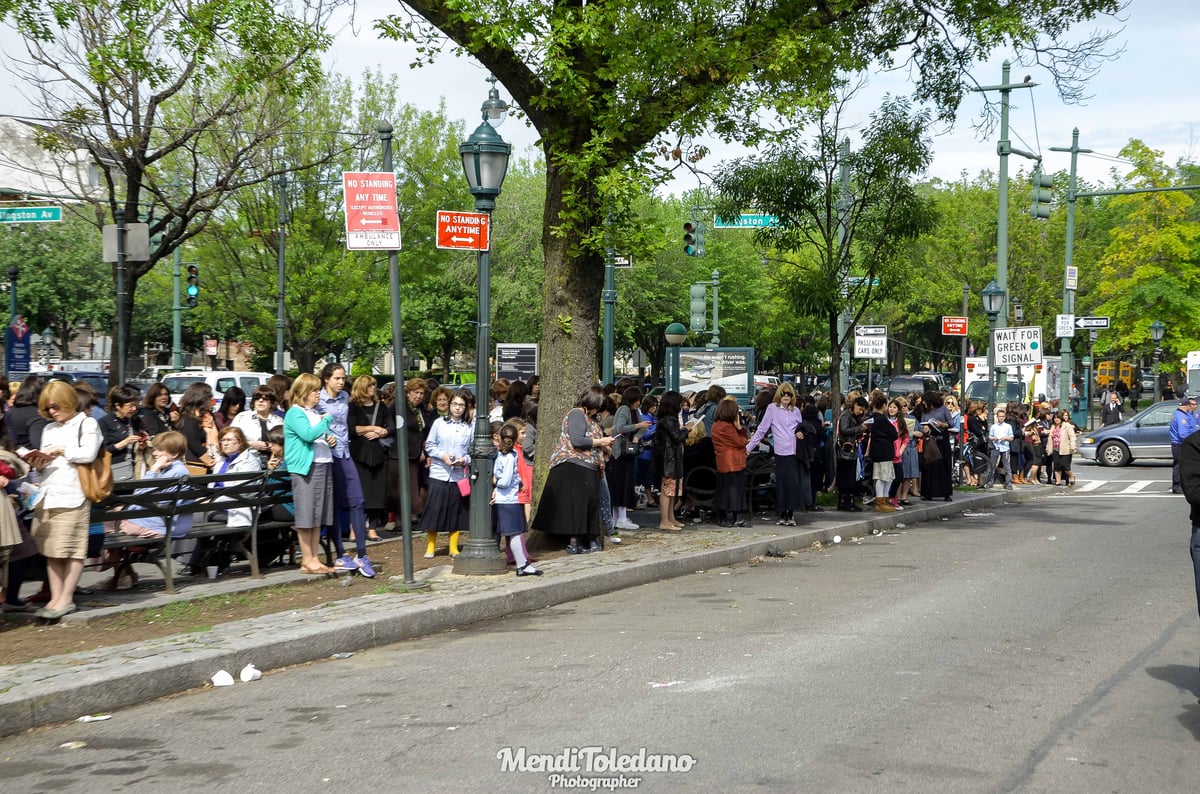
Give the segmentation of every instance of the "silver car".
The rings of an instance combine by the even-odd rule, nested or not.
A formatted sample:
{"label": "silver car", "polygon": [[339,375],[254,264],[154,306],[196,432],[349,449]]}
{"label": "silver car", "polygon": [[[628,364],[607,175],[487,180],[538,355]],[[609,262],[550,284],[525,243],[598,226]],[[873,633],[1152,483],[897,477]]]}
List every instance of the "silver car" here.
{"label": "silver car", "polygon": [[1078,452],[1084,459],[1093,460],[1104,466],[1123,466],[1136,459],[1160,459],[1171,460],[1171,450],[1169,430],[1171,419],[1178,405],[1177,400],[1157,403],[1122,422],[1097,429],[1089,433],[1081,433]]}

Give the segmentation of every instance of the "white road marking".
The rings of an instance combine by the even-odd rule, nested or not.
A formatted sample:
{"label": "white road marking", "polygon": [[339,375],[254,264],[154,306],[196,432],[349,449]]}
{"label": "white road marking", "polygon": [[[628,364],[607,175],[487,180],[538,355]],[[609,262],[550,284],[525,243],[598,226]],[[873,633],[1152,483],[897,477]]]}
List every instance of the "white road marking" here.
{"label": "white road marking", "polygon": [[1120,493],[1125,494],[1129,494],[1138,493],[1148,486],[1152,484],[1152,481],[1147,481],[1143,480],[1141,481],[1135,481],[1128,484]]}

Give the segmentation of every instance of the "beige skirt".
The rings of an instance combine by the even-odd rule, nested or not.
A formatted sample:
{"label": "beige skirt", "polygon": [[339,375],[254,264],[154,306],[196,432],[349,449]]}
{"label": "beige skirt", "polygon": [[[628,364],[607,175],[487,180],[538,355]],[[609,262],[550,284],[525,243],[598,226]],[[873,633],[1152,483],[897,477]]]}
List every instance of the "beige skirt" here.
{"label": "beige skirt", "polygon": [[35,506],[33,526],[31,532],[40,553],[47,558],[66,559],[86,559],[87,555],[89,524],[91,503],[86,501],[77,508],[66,508],[48,509],[39,504]]}

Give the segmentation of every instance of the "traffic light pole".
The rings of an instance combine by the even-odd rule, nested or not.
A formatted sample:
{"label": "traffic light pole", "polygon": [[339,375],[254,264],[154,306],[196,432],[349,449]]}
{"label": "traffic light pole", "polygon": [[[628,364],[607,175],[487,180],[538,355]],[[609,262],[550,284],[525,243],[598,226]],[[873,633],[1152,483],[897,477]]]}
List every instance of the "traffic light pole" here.
{"label": "traffic light pole", "polygon": [[173,292],[172,315],[172,366],[177,370],[181,370],[183,366],[182,333],[182,316],[181,293],[182,267],[180,246],[176,246],[173,255]]}
{"label": "traffic light pole", "polygon": [[[1071,156],[1067,196],[1066,240],[1062,308],[1062,314],[1070,315],[1074,313],[1075,282],[1071,277],[1072,272],[1077,180],[1077,161],[1079,153],[1089,153],[1093,150],[1079,148],[1079,128],[1074,128],[1072,136],[1072,145],[1068,148],[1050,147],[1050,151],[1059,152],[1070,152]],[[1071,344],[1071,337],[1060,337],[1060,384],[1059,407],[1069,406],[1070,390],[1073,380],[1073,363]]]}
{"label": "traffic light pole", "polygon": [[602,295],[602,301],[604,310],[603,319],[602,366],[601,380],[602,384],[609,384],[614,382],[614,341],[615,307],[617,296],[615,285],[615,274],[614,249],[609,245],[605,250],[605,283]]}

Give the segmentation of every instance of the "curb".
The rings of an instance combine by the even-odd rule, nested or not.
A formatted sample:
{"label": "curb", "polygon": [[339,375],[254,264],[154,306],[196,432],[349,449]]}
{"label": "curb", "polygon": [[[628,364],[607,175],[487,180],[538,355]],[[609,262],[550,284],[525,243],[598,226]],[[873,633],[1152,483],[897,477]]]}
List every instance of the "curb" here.
{"label": "curb", "polygon": [[718,548],[684,553],[674,557],[632,562],[620,567],[575,571],[530,582],[509,577],[511,585],[479,594],[465,594],[447,602],[396,605],[394,595],[363,595],[294,613],[284,613],[218,625],[208,632],[177,635],[145,643],[99,649],[0,669],[0,681],[17,672],[19,680],[0,689],[0,736],[75,719],[81,715],[114,711],[202,686],[218,668],[236,672],[251,662],[264,671],[326,659],[337,653],[366,650],[397,642],[681,576],[708,569],[733,565],[766,553],[769,545],[788,552],[810,547],[814,541],[830,543],[834,535],[850,536],[938,518],[974,508],[1025,500],[1014,492],[972,494],[970,498],[948,503],[923,503],[906,513],[856,514],[855,518],[818,528],[804,529],[766,539],[740,541]]}

